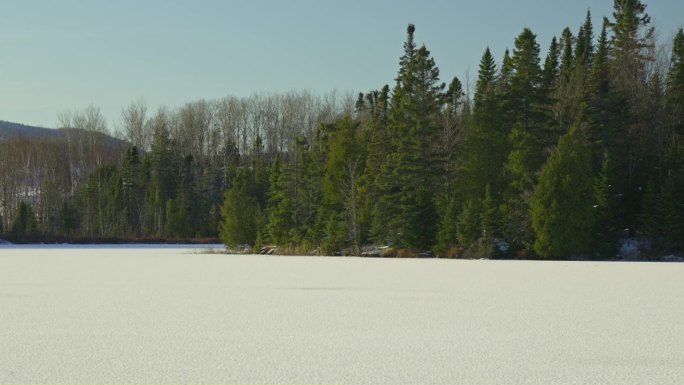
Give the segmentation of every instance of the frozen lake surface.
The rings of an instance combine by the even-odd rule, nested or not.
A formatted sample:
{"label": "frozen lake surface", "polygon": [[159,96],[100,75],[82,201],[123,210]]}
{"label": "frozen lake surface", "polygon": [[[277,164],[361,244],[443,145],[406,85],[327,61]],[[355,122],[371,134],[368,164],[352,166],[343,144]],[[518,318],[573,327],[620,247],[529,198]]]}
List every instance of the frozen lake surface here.
{"label": "frozen lake surface", "polygon": [[192,253],[192,248],[12,247],[0,247],[0,384],[115,383],[351,384],[684,384],[684,264],[660,263],[479,261],[241,256]]}

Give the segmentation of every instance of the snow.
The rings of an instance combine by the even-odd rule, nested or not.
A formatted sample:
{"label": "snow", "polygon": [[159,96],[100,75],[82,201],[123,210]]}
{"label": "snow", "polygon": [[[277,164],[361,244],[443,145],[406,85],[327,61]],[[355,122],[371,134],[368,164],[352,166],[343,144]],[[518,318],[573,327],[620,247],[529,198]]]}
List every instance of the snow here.
{"label": "snow", "polygon": [[267,383],[422,384],[682,384],[684,372],[684,263],[600,262],[476,261],[425,259],[333,258],[227,255],[202,253],[193,245],[187,248],[0,247],[0,383],[220,383],[263,384]]}

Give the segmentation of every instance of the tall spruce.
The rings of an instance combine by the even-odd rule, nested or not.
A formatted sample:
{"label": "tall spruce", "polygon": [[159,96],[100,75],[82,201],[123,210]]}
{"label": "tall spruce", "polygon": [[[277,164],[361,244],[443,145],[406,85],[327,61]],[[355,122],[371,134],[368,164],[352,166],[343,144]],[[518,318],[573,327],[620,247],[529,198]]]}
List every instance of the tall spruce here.
{"label": "tall spruce", "polygon": [[561,140],[542,170],[532,198],[532,225],[535,234],[534,251],[542,257],[569,257],[587,253],[592,246],[591,235],[593,224],[592,201],[594,196],[591,163],[591,155],[588,143],[581,132],[577,127],[573,127]]}
{"label": "tall spruce", "polygon": [[677,147],[684,145],[684,51],[684,29],[680,28],[675,36],[673,40],[672,51],[669,70],[667,78],[666,101],[667,112],[673,135],[674,141]]}
{"label": "tall spruce", "polygon": [[503,169],[507,153],[507,129],[503,118],[502,103],[503,95],[499,94],[497,68],[493,57],[488,47],[481,58],[475,92],[472,123],[465,129],[460,148],[459,175],[460,183],[456,184],[461,201],[466,201],[482,197],[486,186],[490,184],[498,197],[505,184]]}
{"label": "tall spruce", "polygon": [[515,71],[511,79],[510,103],[509,108],[513,125],[509,136],[510,150],[505,167],[508,178],[508,186],[505,198],[505,213],[508,220],[508,239],[520,247],[529,248],[532,236],[529,212],[530,198],[536,182],[537,175],[544,161],[545,150],[554,144],[550,135],[548,114],[549,102],[547,90],[543,89],[542,72],[539,63],[539,47],[531,30],[525,28],[515,41],[515,47],[512,59]]}
{"label": "tall spruce", "polygon": [[443,169],[443,157],[437,144],[440,132],[439,118],[444,102],[444,83],[439,83],[439,70],[425,45],[416,50],[413,35],[415,28],[412,24],[408,26],[405,52],[400,61],[400,68],[390,107],[388,130],[392,148],[383,165],[381,187],[387,207],[394,207],[387,214],[388,239],[394,243],[402,246],[416,248],[429,248],[434,242],[436,217],[426,217],[435,215],[435,205],[434,192],[438,188],[439,178]]}

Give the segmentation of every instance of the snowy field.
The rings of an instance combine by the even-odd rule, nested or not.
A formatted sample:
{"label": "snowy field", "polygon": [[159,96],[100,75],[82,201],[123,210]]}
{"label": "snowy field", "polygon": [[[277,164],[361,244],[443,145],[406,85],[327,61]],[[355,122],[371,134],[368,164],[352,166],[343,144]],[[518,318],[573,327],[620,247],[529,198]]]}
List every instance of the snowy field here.
{"label": "snowy field", "polygon": [[248,256],[201,254],[190,248],[80,247],[36,247],[0,246],[0,384],[120,383],[349,384],[684,384],[684,264],[664,263],[472,261]]}

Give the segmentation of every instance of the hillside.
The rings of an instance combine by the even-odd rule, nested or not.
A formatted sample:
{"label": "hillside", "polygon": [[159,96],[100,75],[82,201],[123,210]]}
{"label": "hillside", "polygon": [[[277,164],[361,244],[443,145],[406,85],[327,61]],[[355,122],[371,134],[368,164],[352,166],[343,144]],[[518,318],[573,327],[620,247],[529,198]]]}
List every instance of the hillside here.
{"label": "hillside", "polygon": [[[0,140],[7,139],[20,136],[26,138],[36,139],[43,138],[53,138],[57,139],[62,138],[66,138],[69,133],[76,133],[81,130],[73,128],[65,128],[55,129],[32,126],[0,120]],[[109,135],[104,134],[108,147],[113,148],[127,145],[127,142]]]}

